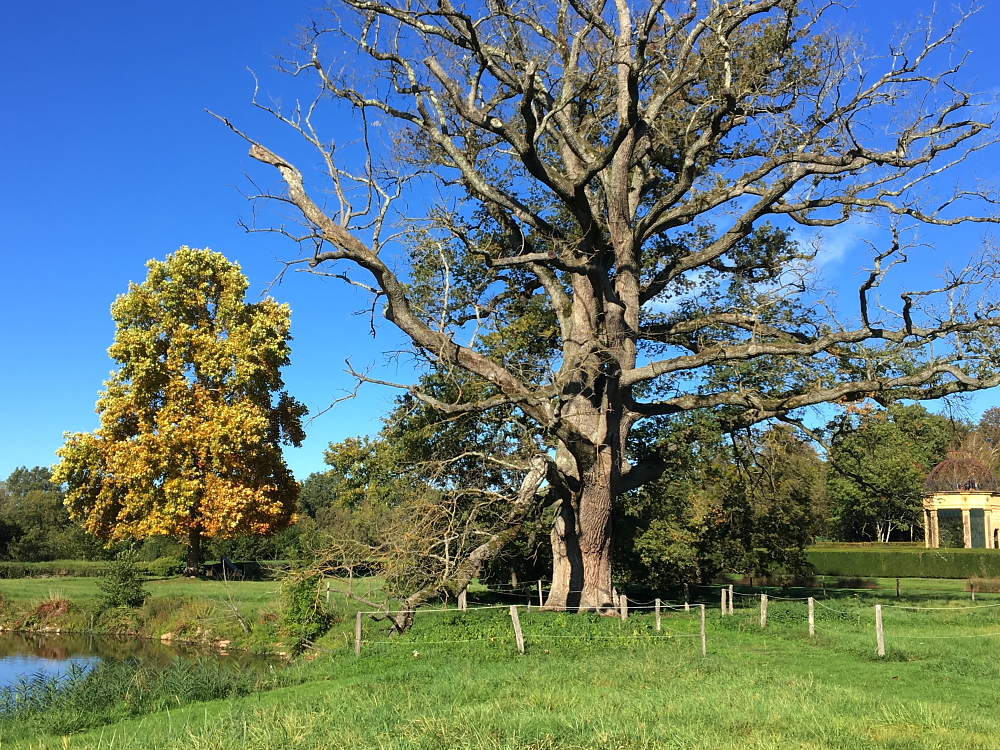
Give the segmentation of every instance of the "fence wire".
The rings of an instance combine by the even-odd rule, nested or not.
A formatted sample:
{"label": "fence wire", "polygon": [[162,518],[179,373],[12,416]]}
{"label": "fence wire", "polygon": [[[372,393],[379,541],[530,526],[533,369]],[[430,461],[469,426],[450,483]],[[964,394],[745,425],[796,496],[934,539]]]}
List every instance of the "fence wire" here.
{"label": "fence wire", "polygon": [[[466,616],[481,612],[515,610],[530,613],[529,619],[523,623],[523,636],[515,636],[514,632],[476,637],[438,640],[412,640],[396,637],[372,640],[361,637],[361,646],[400,646],[414,649],[414,656],[419,657],[421,648],[430,646],[474,644],[510,646],[520,639],[530,644],[547,641],[566,642],[623,642],[636,643],[696,638],[703,638],[703,654],[706,632],[688,632],[665,626],[654,631],[623,633],[568,633],[534,632],[533,617],[572,611],[576,608],[545,605],[544,598],[551,590],[541,589],[542,604],[535,603],[540,593],[537,586],[511,588],[509,595],[528,599],[515,604],[473,604],[463,609],[455,606],[417,610],[418,614],[443,613]],[[846,609],[834,606],[819,598],[773,595],[765,592],[751,593],[721,588],[696,585],[691,588],[707,588],[726,595],[729,610],[717,615],[720,600],[692,600],[682,603],[640,600],[629,601],[625,595],[613,606],[609,606],[605,613],[613,617],[616,610],[625,608],[622,624],[632,615],[647,617],[654,612],[673,616],[683,613],[700,619],[701,612],[715,612],[711,621],[720,623],[734,615],[733,600],[741,601],[740,612],[744,618],[739,626],[741,633],[750,622],[751,600],[761,600],[765,594],[769,603],[799,604],[812,600],[813,606],[857,623],[847,629],[827,626],[828,619],[822,620],[809,635],[875,638],[873,607],[867,603]],[[885,640],[891,643],[895,639],[914,641],[962,640],[1000,637],[1000,631],[938,635],[895,631],[924,626],[912,622],[891,621],[884,623]],[[980,604],[940,606],[880,604],[885,612],[896,610],[937,615],[943,612],[966,615],[1000,608],[1000,602]],[[787,626],[792,610],[780,609],[770,614]],[[358,614],[383,618],[390,614],[382,610],[364,611]],[[484,594],[507,596],[506,592],[491,589]],[[726,625],[725,630],[732,633],[732,625]],[[643,624],[649,627],[649,619],[643,619]],[[569,595],[584,593],[570,590]],[[811,622],[815,626],[814,609]],[[768,629],[762,625],[761,634]],[[996,627],[995,620],[988,623]]]}

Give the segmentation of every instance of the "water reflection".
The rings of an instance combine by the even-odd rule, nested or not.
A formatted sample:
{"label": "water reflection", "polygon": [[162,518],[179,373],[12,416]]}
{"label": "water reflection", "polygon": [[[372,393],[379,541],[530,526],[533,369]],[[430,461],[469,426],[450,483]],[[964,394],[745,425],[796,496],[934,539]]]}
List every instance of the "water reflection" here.
{"label": "water reflection", "polygon": [[1,633],[0,638],[0,687],[12,684],[19,676],[40,672],[55,675],[66,673],[71,664],[92,666],[106,659],[139,658],[145,663],[163,667],[177,658],[194,658],[207,655],[242,666],[259,664],[268,661],[241,653],[222,655],[214,651],[183,644],[167,644],[157,641],[137,639],[119,639],[103,636],[72,634],[55,635],[23,633]]}

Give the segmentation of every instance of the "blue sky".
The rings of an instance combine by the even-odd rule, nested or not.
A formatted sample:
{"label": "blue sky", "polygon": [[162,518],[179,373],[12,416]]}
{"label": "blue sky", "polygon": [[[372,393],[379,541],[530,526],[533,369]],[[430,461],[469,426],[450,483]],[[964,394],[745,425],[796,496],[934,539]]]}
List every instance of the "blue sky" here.
{"label": "blue sky", "polygon": [[[308,3],[223,0],[83,3],[52,0],[46,3],[4,3],[0,9],[0,150],[3,166],[0,191],[0,479],[19,465],[51,464],[64,432],[96,428],[95,398],[112,365],[105,352],[114,334],[108,308],[129,282],[144,279],[146,259],[163,256],[181,246],[210,247],[240,262],[258,294],[280,269],[275,259],[293,257],[296,249],[279,237],[245,234],[236,223],[251,210],[236,188],[246,186],[244,171],[262,174],[246,154],[246,145],[205,112],[207,107],[260,135],[277,134],[275,127],[249,105],[254,83],[248,67],[260,74],[264,93],[288,94],[288,82],[270,71],[273,54],[282,50],[311,12]],[[316,413],[353,386],[343,369],[346,357],[359,369],[377,363],[379,376],[400,381],[411,376],[406,364],[384,356],[403,344],[385,325],[373,341],[363,320],[352,315],[364,302],[350,288],[333,281],[293,274],[271,293],[293,307],[293,365],[285,371],[288,388]],[[286,452],[298,478],[323,468],[322,453],[329,441],[376,431],[395,394],[369,385],[360,394],[312,421],[304,447]],[[964,45],[974,51],[970,72],[981,90],[996,90],[998,7],[990,4],[965,31]],[[851,23],[882,36],[896,22],[913,22],[921,4],[860,0]],[[832,234],[826,272],[830,285],[853,286],[861,250],[856,231],[848,229]],[[983,230],[974,229],[948,239],[959,244],[927,252],[927,267],[976,243]],[[1000,152],[994,151],[976,162],[982,172],[998,172]],[[995,402],[996,394],[981,394],[970,404],[973,417]],[[342,137],[334,119],[331,137]]]}

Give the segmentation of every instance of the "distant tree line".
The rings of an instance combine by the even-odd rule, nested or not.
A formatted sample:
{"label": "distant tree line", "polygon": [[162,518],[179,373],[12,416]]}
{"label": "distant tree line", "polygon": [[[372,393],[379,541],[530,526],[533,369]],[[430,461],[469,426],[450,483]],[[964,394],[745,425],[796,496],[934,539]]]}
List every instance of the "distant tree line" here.
{"label": "distant tree line", "polygon": [[[66,506],[64,488],[52,482],[52,473],[48,467],[36,466],[32,468],[23,466],[15,469],[0,485],[0,561],[45,562],[55,560],[111,560],[125,547],[137,544],[138,559],[145,562],[166,558],[185,559],[187,547],[183,541],[167,536],[116,542],[109,545],[107,540],[96,538],[71,520]],[[293,527],[269,536],[248,536],[231,539],[210,539],[202,551],[204,560],[216,560],[224,556],[237,560],[270,560],[296,558],[303,554],[299,538],[302,530],[310,527],[307,522],[302,529]]]}
{"label": "distant tree line", "polygon": [[[989,409],[978,423],[931,412],[918,403],[885,406],[848,404],[823,429],[804,432],[796,426],[780,424],[728,433],[707,414],[663,418],[634,436],[632,448],[639,461],[644,450],[671,443],[671,464],[660,478],[629,494],[615,521],[621,532],[614,549],[615,580],[659,585],[708,579],[723,570],[754,576],[806,572],[805,547],[818,540],[867,541],[921,541],[923,485],[930,470],[956,448],[966,451],[996,472],[1000,460],[1000,408]],[[430,411],[404,397],[375,438],[353,438],[331,445],[325,456],[330,469],[312,474],[303,482],[299,501],[300,537],[309,549],[334,549],[327,559],[343,558],[361,566],[373,563],[398,581],[400,591],[417,586],[416,579],[445,575],[447,566],[462,555],[460,546],[490,533],[495,523],[488,500],[504,481],[503,473],[482,463],[473,453],[501,454],[504,443],[516,443],[516,423],[502,425],[452,418],[442,421]],[[554,521],[551,510],[534,515],[508,549],[485,565],[481,576],[497,584],[545,578],[553,562],[549,531]],[[463,443],[469,456],[456,462],[443,457],[462,454]]]}
{"label": "distant tree line", "polygon": [[[824,428],[807,437],[787,424],[727,433],[706,415],[664,418],[634,436],[633,448],[639,456],[646,446],[673,443],[671,466],[661,477],[630,494],[616,521],[622,529],[614,553],[616,580],[660,585],[708,579],[723,570],[754,576],[806,571],[804,549],[816,540],[869,541],[919,541],[923,539],[921,504],[927,474],[954,449],[964,450],[995,472],[1000,466],[1000,407],[989,408],[978,423],[930,412],[919,404],[878,406],[848,405]],[[378,568],[402,593],[416,581],[444,574],[449,557],[438,553],[444,544],[453,560],[496,522],[489,500],[507,478],[476,458],[446,462],[440,456],[461,454],[461,445],[500,452],[504,443],[516,442],[516,424],[437,419],[432,411],[402,398],[378,435],[331,444],[325,454],[328,470],[311,474],[301,483],[297,503],[297,523],[275,534],[206,540],[203,559],[264,560],[310,559],[334,549],[362,573]],[[107,544],[70,520],[63,491],[47,467],[18,467],[0,485],[0,559],[27,562],[61,559],[111,560],[124,543]],[[481,577],[497,585],[543,579],[552,565],[551,510],[535,514],[503,553],[485,565]],[[138,541],[139,559],[185,558],[184,540],[160,536]]]}

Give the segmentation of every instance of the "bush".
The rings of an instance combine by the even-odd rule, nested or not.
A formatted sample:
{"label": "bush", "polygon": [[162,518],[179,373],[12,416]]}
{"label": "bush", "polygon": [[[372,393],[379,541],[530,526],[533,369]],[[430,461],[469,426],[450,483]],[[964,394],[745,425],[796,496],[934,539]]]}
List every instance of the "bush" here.
{"label": "bush", "polygon": [[167,536],[159,536],[146,539],[138,550],[139,561],[149,563],[165,557],[186,559],[186,546],[174,538]]}
{"label": "bush", "polygon": [[286,632],[296,641],[296,645],[314,641],[326,632],[335,621],[334,615],[324,608],[319,591],[321,580],[319,575],[297,578],[293,574],[285,580],[282,588],[283,596],[282,624]]}
{"label": "bush", "polygon": [[137,552],[133,549],[123,550],[118,554],[116,560],[111,563],[107,575],[101,578],[97,585],[100,590],[104,592],[103,603],[109,607],[120,607],[135,608],[141,606],[150,594],[143,586],[144,576],[137,563]]}
{"label": "bush", "polygon": [[141,567],[150,576],[163,578],[170,577],[182,574],[186,566],[186,561],[184,558],[172,556],[164,556],[150,562],[143,563]]}
{"label": "bush", "polygon": [[807,558],[815,568],[817,574],[832,576],[902,578],[1000,578],[1000,550],[966,549],[932,549],[910,546],[866,546],[855,548],[840,548],[816,547],[807,551]]}

